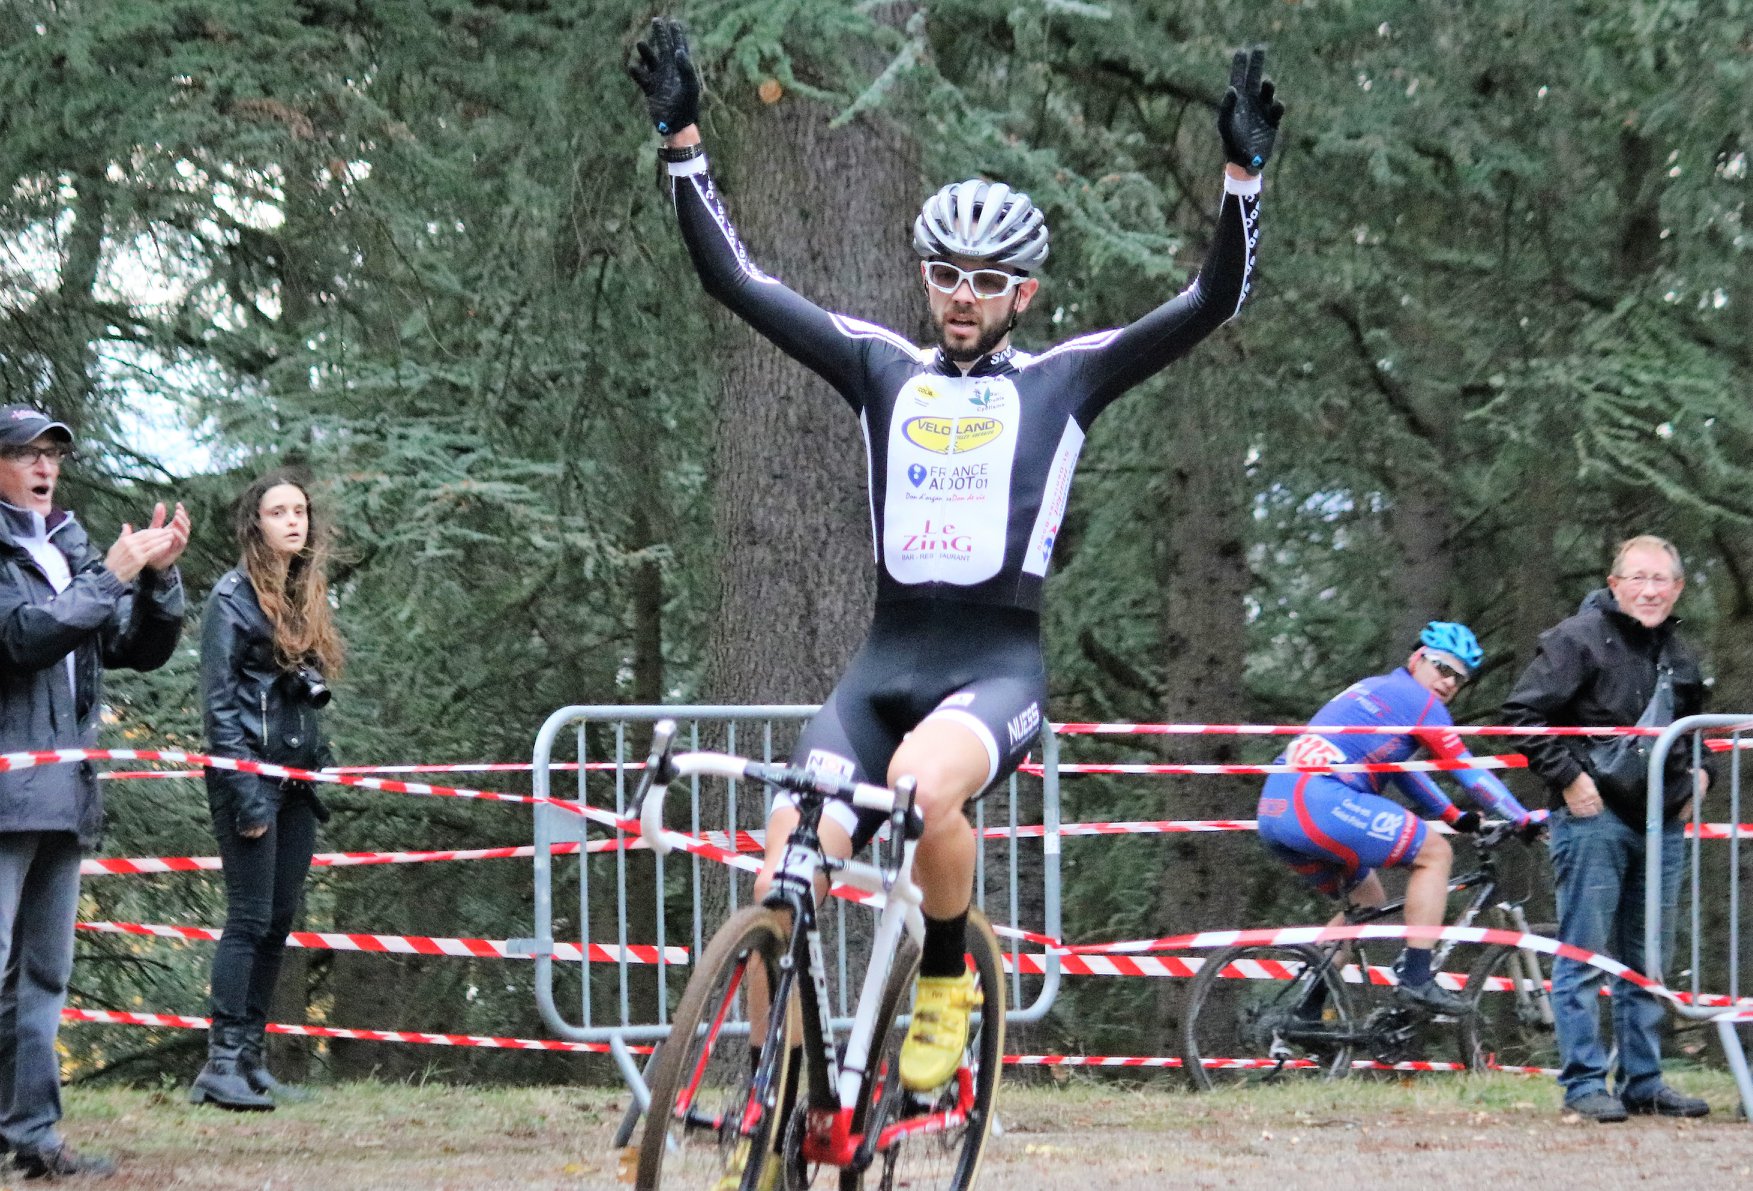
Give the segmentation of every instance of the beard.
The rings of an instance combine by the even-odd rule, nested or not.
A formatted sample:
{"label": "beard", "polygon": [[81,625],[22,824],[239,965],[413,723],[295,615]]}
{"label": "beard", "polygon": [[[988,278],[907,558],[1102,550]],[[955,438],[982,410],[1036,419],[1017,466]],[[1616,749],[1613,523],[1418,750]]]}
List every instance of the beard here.
{"label": "beard", "polygon": [[948,359],[957,363],[974,363],[990,354],[1015,326],[1015,304],[1013,299],[1012,308],[1003,321],[990,327],[983,328],[972,346],[964,348],[952,346],[948,338],[946,318],[940,318],[936,320],[940,338],[940,347]]}

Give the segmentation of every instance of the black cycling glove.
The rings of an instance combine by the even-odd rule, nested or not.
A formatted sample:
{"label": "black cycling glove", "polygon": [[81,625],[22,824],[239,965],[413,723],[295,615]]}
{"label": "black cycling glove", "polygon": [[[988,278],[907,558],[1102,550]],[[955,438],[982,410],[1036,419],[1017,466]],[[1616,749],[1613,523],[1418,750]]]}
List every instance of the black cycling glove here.
{"label": "black cycling glove", "polygon": [[680,22],[670,18],[659,17],[652,20],[647,39],[636,44],[638,61],[628,65],[628,74],[644,94],[650,115],[660,135],[668,136],[699,121],[699,80],[691,60],[685,29]]}
{"label": "black cycling glove", "polygon": [[1266,51],[1262,45],[1249,50],[1235,52],[1229,85],[1219,105],[1218,127],[1228,161],[1254,173],[1260,172],[1271,154],[1285,106],[1274,98],[1275,89],[1272,80],[1262,78]]}

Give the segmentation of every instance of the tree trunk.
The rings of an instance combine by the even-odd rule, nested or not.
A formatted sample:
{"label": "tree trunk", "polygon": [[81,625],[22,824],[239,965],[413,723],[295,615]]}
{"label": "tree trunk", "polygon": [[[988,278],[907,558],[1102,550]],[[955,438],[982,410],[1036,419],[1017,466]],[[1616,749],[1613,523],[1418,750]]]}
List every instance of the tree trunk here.
{"label": "tree trunk", "polygon": [[1395,653],[1405,644],[1408,653],[1422,626],[1432,619],[1462,619],[1462,610],[1452,604],[1452,569],[1453,497],[1437,479],[1415,474],[1395,491],[1387,519],[1388,532],[1396,544],[1399,560],[1391,577],[1397,605],[1392,612],[1390,650]]}
{"label": "tree trunk", "polygon": [[[864,449],[856,419],[833,389],[751,332],[735,325],[723,331],[721,409],[715,441],[716,529],[720,546],[718,611],[709,646],[708,699],[726,703],[818,701],[827,694],[867,628],[874,584]],[[924,305],[902,234],[916,211],[919,173],[914,146],[896,133],[862,120],[832,131],[828,107],[789,96],[752,114],[722,177],[727,204],[750,251],[760,266],[821,305],[885,325],[905,334],[918,330]]]}
{"label": "tree trunk", "polygon": [[[717,611],[708,640],[705,703],[818,703],[828,695],[868,628],[875,584],[865,448],[856,418],[836,391],[751,331],[726,316],[716,334],[723,367],[714,449],[714,527],[719,550]],[[752,103],[735,113],[738,135],[717,158],[718,181],[753,261],[814,302],[910,334],[921,329],[925,302],[905,237],[921,196],[917,145],[899,129],[864,118],[832,130],[830,107],[787,94],[772,104]],[[703,911],[716,922],[728,908],[728,872],[712,865],[704,878]],[[723,827],[723,815],[711,802],[703,826]],[[794,740],[781,738],[774,745],[785,756]],[[865,915],[847,919],[862,932]]]}
{"label": "tree trunk", "polygon": [[[1245,597],[1251,584],[1247,557],[1249,490],[1245,467],[1246,436],[1231,385],[1216,366],[1202,361],[1181,364],[1174,397],[1167,411],[1166,497],[1157,550],[1159,583],[1163,594],[1163,719],[1172,723],[1239,722],[1246,718],[1247,704],[1243,682],[1246,641]],[[1242,874],[1261,871],[1255,841],[1232,832],[1173,837],[1157,884],[1154,934],[1243,926],[1252,889]],[[1164,804],[1164,815],[1175,818],[1247,818],[1258,792],[1255,779],[1195,777],[1174,780]],[[1160,981],[1156,990],[1156,1010],[1145,1038],[1153,1054],[1178,1033],[1185,991],[1177,981]],[[1239,758],[1239,737],[1199,737],[1196,744],[1166,750],[1175,759],[1228,762]]]}

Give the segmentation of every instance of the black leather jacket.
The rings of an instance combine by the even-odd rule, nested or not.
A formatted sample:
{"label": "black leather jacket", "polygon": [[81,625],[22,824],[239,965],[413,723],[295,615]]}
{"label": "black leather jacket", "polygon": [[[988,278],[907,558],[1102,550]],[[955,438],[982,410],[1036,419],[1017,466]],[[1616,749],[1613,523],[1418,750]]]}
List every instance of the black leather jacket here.
{"label": "black leather jacket", "polygon": [[[283,671],[275,660],[272,628],[244,571],[235,568],[220,579],[208,599],[203,620],[201,664],[204,725],[212,755],[263,761],[315,770],[333,764],[333,757],[321,729],[319,712],[308,701],[296,676]],[[216,817],[223,809],[233,812],[239,831],[268,824],[275,816],[284,797],[310,797],[320,819],[329,816],[308,783],[285,783],[235,771],[208,768],[205,774],[210,806]]]}

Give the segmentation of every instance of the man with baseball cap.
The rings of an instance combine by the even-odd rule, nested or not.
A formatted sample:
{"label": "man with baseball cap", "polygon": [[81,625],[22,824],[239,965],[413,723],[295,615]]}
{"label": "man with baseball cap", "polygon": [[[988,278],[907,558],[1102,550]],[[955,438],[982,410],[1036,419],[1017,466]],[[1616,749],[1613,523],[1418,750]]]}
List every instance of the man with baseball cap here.
{"label": "man with baseball cap", "polygon": [[[0,406],[0,753],[95,747],[104,668],[154,669],[170,658],[180,633],[185,599],[175,564],[189,541],[189,517],[180,503],[170,515],[161,501],[141,530],[124,525],[114,544],[101,555],[75,517],[53,503],[61,468],[75,439],[69,427],[30,405]],[[25,1178],[113,1174],[109,1160],[78,1153],[61,1137],[60,1066],[55,1039],[72,969],[81,851],[96,847],[104,814],[95,772],[88,763],[44,765],[0,773],[0,969],[7,973],[0,989],[0,1140]]]}

